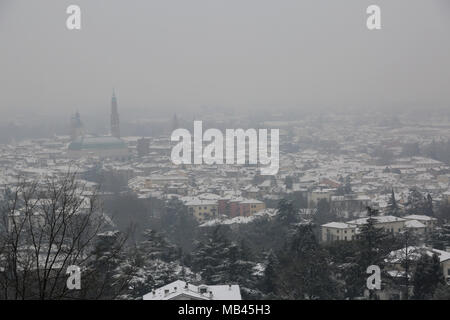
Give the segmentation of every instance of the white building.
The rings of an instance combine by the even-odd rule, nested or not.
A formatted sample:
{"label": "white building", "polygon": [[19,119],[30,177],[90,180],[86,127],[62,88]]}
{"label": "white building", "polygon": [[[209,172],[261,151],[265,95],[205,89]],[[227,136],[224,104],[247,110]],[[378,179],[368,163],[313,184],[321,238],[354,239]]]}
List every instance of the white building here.
{"label": "white building", "polygon": [[242,300],[239,285],[202,285],[196,286],[180,280],[178,280],[154,290],[151,292],[143,296],[143,300]]}

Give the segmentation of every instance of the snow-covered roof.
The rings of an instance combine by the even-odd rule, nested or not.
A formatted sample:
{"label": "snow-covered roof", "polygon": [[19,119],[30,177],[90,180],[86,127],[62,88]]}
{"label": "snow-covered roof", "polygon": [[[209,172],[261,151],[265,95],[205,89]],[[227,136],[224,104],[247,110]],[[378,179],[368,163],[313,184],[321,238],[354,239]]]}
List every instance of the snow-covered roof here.
{"label": "snow-covered roof", "polygon": [[425,228],[426,226],[422,223],[416,220],[409,220],[405,222],[405,227],[408,228]]}
{"label": "snow-covered roof", "polygon": [[329,222],[331,223],[323,224],[322,227],[332,228],[345,229],[350,228],[354,228],[356,227],[352,225],[347,223],[341,222]]}
{"label": "snow-covered roof", "polygon": [[[371,218],[377,221],[374,223],[381,223],[400,222],[405,221],[405,219],[393,216],[376,216]],[[366,218],[360,218],[355,220],[349,221],[346,223],[359,225],[366,224],[368,219],[368,217],[364,217]]]}
{"label": "snow-covered roof", "polygon": [[424,247],[420,247],[411,246],[397,250],[390,252],[388,256],[384,261],[391,263],[401,263],[405,258],[408,253],[408,259],[415,260],[419,259],[422,254],[427,254],[428,256],[432,256],[435,254],[438,256],[441,263],[445,261],[450,260],[450,252],[448,252],[432,248]]}
{"label": "snow-covered roof", "polygon": [[188,299],[211,300],[242,300],[239,285],[202,285],[198,286],[179,280],[178,280],[150,292],[143,296],[143,300],[166,300],[179,299],[183,300],[183,296],[185,296],[187,301]]}
{"label": "snow-covered roof", "polygon": [[423,215],[410,215],[402,217],[405,219],[411,220],[434,221],[438,219],[429,216]]}

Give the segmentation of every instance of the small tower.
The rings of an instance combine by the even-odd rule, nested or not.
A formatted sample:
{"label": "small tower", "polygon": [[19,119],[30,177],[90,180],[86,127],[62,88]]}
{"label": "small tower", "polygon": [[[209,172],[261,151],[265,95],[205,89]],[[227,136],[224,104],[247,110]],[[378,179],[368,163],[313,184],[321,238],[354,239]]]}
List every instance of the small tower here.
{"label": "small tower", "polygon": [[117,138],[120,138],[120,127],[119,116],[118,112],[117,101],[114,89],[113,92],[111,104],[111,135]]}
{"label": "small tower", "polygon": [[82,123],[80,115],[78,111],[71,117],[70,130],[71,140],[73,141],[83,136],[84,134],[83,123]]}

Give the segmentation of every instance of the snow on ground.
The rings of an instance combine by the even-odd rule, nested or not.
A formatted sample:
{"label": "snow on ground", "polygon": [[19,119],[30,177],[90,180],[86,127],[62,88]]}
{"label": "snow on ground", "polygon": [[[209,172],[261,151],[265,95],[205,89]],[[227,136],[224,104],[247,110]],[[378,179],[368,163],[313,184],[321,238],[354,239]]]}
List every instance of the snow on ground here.
{"label": "snow on ground", "polygon": [[200,225],[200,227],[210,227],[218,225],[244,224],[252,222],[256,219],[263,217],[272,217],[276,215],[278,210],[274,209],[265,209],[263,210],[258,212],[251,216],[244,217],[242,216],[238,216],[233,218],[225,219],[221,218],[208,221]]}

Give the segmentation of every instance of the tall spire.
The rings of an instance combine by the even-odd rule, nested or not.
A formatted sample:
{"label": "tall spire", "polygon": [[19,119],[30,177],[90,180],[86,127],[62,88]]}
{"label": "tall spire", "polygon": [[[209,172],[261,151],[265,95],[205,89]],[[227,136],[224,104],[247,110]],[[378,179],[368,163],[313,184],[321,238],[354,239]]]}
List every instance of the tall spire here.
{"label": "tall spire", "polygon": [[118,112],[117,99],[115,93],[115,89],[113,89],[111,104],[111,135],[117,138],[120,138],[120,127],[119,116]]}

